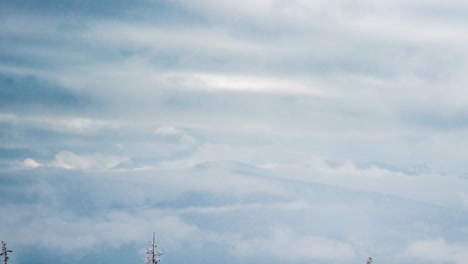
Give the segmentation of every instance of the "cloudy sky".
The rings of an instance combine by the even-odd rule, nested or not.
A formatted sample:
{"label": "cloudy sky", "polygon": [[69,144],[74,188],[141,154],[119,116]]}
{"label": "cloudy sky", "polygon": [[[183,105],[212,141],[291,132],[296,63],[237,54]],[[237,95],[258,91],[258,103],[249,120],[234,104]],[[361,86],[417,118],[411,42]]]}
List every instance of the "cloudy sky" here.
{"label": "cloudy sky", "polygon": [[90,263],[143,263],[144,249],[153,231],[157,232],[157,242],[167,251],[162,261],[168,264],[201,263],[363,263],[369,254],[379,263],[438,263],[467,264],[468,250],[468,167],[465,162],[468,155],[468,30],[468,2],[457,0],[332,0],[252,0],[247,2],[227,0],[140,0],[130,1],[0,0],[0,209],[1,213],[0,236],[13,250],[10,263]]}

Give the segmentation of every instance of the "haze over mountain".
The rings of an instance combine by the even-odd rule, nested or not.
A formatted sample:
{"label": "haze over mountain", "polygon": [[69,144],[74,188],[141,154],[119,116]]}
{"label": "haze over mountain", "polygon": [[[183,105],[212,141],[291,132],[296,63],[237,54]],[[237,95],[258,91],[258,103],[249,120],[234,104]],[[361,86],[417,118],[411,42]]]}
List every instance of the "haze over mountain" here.
{"label": "haze over mountain", "polygon": [[155,231],[158,244],[167,251],[161,264],[260,263],[364,263],[368,256],[374,257],[374,264],[425,263],[467,264],[468,158],[468,30],[468,3],[457,0],[436,1],[430,0],[256,0],[246,1],[222,0],[156,0],[110,1],[25,0],[0,2],[0,237],[13,251],[8,264],[51,263],[143,263],[147,242]]}
{"label": "haze over mountain", "polygon": [[468,212],[369,191],[357,191],[313,181],[313,175],[307,180],[293,180],[289,177],[282,177],[272,169],[264,169],[234,161],[203,162],[187,169],[137,169],[85,172],[50,169],[39,169],[33,174],[28,171],[9,172],[1,175],[2,212],[8,212],[6,223],[0,230],[3,236],[15,250],[17,264],[33,258],[38,263],[47,263],[52,257],[55,263],[113,263],[117,262],[140,263],[150,230],[157,231],[159,244],[166,250],[165,262],[177,263],[189,260],[210,263],[267,263],[273,261],[332,263],[362,262],[370,254],[381,263],[405,263],[409,260],[423,263],[432,255],[454,253],[457,260],[463,257],[463,251],[456,243],[464,243]]}

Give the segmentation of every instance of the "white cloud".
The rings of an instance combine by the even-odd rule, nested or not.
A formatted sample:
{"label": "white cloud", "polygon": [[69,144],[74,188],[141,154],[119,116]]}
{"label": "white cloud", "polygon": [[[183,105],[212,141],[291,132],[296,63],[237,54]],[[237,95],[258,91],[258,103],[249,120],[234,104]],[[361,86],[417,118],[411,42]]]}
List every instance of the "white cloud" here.
{"label": "white cloud", "polygon": [[160,127],[155,130],[155,134],[163,136],[177,136],[184,135],[185,133],[183,130],[176,128],[172,126],[162,126],[164,127]]}
{"label": "white cloud", "polygon": [[168,138],[174,137],[178,139],[178,143],[179,143],[184,146],[189,147],[194,145],[198,142],[197,141],[194,137],[190,135],[185,131],[181,129],[177,128],[173,126],[163,126],[156,129],[155,129],[154,133],[159,136],[164,137],[170,137]]}
{"label": "white cloud", "polygon": [[278,228],[269,237],[248,239],[238,241],[234,244],[233,253],[244,256],[256,255],[261,254],[268,255],[272,255],[278,258],[292,260],[302,259],[311,261],[315,260],[342,261],[348,261],[354,257],[355,253],[352,246],[343,242],[330,240],[325,238],[304,235],[300,235],[290,230]]}
{"label": "white cloud", "polygon": [[122,161],[129,160],[125,157],[121,157],[109,156],[100,154],[84,155],[78,155],[72,152],[68,151],[61,151],[55,155],[55,160],[49,164],[49,166],[67,169],[78,169],[89,170],[110,169],[117,165]]}
{"label": "white cloud", "polygon": [[[29,207],[21,206],[21,210],[14,210],[4,206],[2,210],[10,212],[7,225],[9,228],[0,227],[2,234],[7,237],[9,242],[20,245],[40,245],[55,250],[61,250],[66,253],[71,253],[77,250],[90,250],[94,248],[103,246],[118,247],[125,243],[134,243],[146,246],[145,242],[150,238],[153,231],[157,233],[159,239],[164,242],[164,247],[178,248],[182,243],[189,241],[204,240],[203,235],[197,227],[187,223],[175,216],[162,214],[159,210],[147,209],[134,214],[116,211],[103,214],[93,218],[89,218],[73,215],[66,211],[57,211],[47,207]],[[17,226],[13,231],[12,226]]]}
{"label": "white cloud", "polygon": [[22,162],[22,165],[26,168],[35,168],[43,166],[43,165],[39,163],[33,159],[28,158],[26,159]]}
{"label": "white cloud", "polygon": [[171,74],[169,79],[176,79],[178,84],[181,87],[202,89],[247,92],[281,94],[327,96],[331,96],[330,92],[316,84],[310,84],[304,81],[284,79],[272,77],[273,76],[264,77],[252,75],[235,75],[204,73],[179,73],[175,74]]}
{"label": "white cloud", "polygon": [[401,257],[407,260],[410,259],[416,260],[425,263],[437,263],[460,264],[466,264],[468,257],[468,245],[464,244],[450,243],[443,239],[436,239],[432,240],[422,240],[414,242],[408,246],[405,253]]}

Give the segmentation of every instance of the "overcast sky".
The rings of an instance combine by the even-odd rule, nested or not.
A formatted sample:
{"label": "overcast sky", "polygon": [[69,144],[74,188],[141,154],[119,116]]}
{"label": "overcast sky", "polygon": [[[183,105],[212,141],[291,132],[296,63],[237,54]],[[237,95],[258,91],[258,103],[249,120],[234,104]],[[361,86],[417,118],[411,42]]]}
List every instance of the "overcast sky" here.
{"label": "overcast sky", "polygon": [[[28,234],[35,230],[51,229],[36,236],[35,243],[48,235],[53,238],[41,245],[67,259],[71,250],[80,249],[90,256],[89,245],[107,246],[101,262],[128,243],[135,247],[133,254],[138,255],[141,239],[151,235],[152,219],[161,218],[162,242],[175,249],[187,243],[193,246],[193,252],[208,252],[212,243],[216,261],[226,261],[227,256],[238,256],[231,263],[248,259],[254,263],[271,261],[263,256],[286,248],[299,258],[290,263],[321,261],[328,263],[365,260],[372,244],[362,245],[352,239],[356,234],[342,235],[332,224],[323,235],[301,226],[288,217],[263,230],[262,224],[243,223],[238,230],[258,226],[245,236],[228,228],[232,223],[227,220],[210,229],[211,219],[193,215],[225,212],[255,210],[308,208],[309,215],[342,205],[348,196],[337,190],[352,191],[357,203],[371,211],[375,209],[358,195],[389,195],[395,202],[383,211],[396,209],[403,198],[416,203],[412,209],[428,206],[457,213],[446,219],[409,218],[408,231],[418,223],[426,228],[415,233],[414,239],[401,238],[401,248],[383,239],[379,245],[393,247],[389,252],[373,250],[382,255],[391,254],[394,264],[408,257],[427,263],[433,261],[466,264],[468,239],[454,236],[444,237],[447,226],[457,226],[452,232],[466,235],[468,227],[458,221],[468,215],[468,136],[468,2],[456,0],[378,0],[331,1],[279,0],[224,1],[204,0],[67,1],[63,0],[19,1],[0,0],[0,183],[1,197],[11,203],[0,208],[12,211],[8,224],[0,228],[0,237],[26,252],[27,238],[18,239],[12,231]],[[312,206],[307,189],[286,188],[268,177],[292,180],[306,185],[319,183],[336,188],[339,203],[329,197]],[[385,218],[379,218],[374,230],[367,230],[369,238],[378,240],[373,232],[386,224]],[[239,165],[248,175],[262,173],[262,180],[237,175]],[[110,234],[126,225],[128,232],[109,238]],[[161,185],[168,189],[159,196],[151,193]],[[198,171],[199,165],[210,167],[206,175]],[[405,222],[405,212],[398,211],[402,226]],[[351,223],[360,227],[361,219],[352,218]],[[348,211],[339,211],[336,217],[347,217]],[[233,196],[227,200],[218,196],[226,193]],[[261,220],[268,213],[250,216]],[[17,257],[14,263],[30,263]],[[180,254],[179,264],[188,260]],[[102,182],[110,180],[115,189]],[[75,232],[84,236],[73,240]],[[225,240],[238,241],[226,246]],[[76,262],[92,261],[83,257]],[[341,252],[330,259],[331,252]]]}
{"label": "overcast sky", "polygon": [[[118,156],[122,158],[155,157],[152,165],[184,158],[197,162],[213,159],[234,159],[258,165],[308,164],[313,156],[338,162],[348,160],[355,163],[381,162],[404,168],[423,165],[442,173],[462,175],[467,172],[464,157],[467,153],[465,133],[468,123],[466,100],[467,38],[465,12],[468,7],[463,1],[251,1],[247,4],[236,1],[159,1],[98,1],[2,1],[1,26],[1,99],[2,151],[5,166],[12,166],[13,161],[30,158],[46,166],[62,151],[83,155]],[[206,150],[205,157],[193,157],[194,153]]]}

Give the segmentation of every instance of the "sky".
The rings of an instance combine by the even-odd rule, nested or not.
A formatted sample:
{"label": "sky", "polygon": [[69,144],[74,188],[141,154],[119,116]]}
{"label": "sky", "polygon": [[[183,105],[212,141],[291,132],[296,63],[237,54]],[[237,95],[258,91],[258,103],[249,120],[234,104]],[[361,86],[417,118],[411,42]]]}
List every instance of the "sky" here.
{"label": "sky", "polygon": [[256,263],[364,263],[368,255],[374,257],[375,263],[440,263],[465,264],[468,256],[468,169],[465,158],[468,154],[468,74],[468,2],[457,0],[334,0],[266,0],[236,1],[193,0],[78,1],[70,0],[18,1],[0,0],[0,237],[13,251],[9,263],[143,263],[147,242],[155,231],[158,243],[165,251],[162,264]]}

